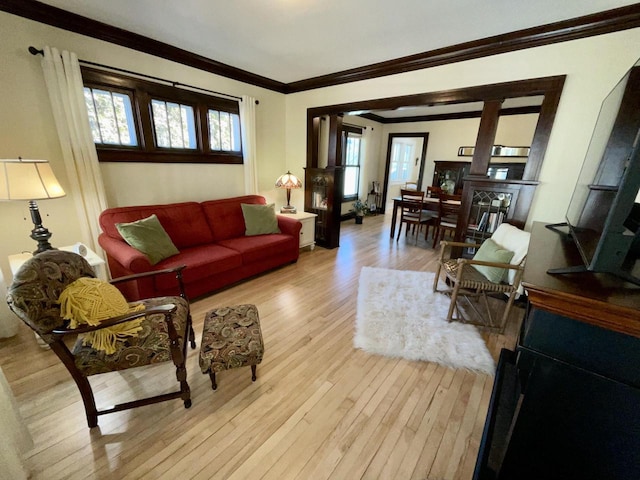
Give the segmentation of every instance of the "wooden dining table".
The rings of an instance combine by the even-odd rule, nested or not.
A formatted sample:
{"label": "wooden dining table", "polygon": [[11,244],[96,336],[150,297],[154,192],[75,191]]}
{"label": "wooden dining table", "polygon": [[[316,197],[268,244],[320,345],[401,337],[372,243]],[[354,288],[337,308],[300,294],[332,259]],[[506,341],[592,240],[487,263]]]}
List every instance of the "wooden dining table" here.
{"label": "wooden dining table", "polygon": [[[401,206],[402,202],[402,197],[394,197],[393,200],[392,218],[391,225],[390,237],[394,239],[397,219],[397,213]],[[431,210],[437,212],[439,209],[439,199],[432,197],[425,197],[423,200],[423,210]],[[447,200],[447,202],[454,204],[460,205],[462,202],[455,200]]]}

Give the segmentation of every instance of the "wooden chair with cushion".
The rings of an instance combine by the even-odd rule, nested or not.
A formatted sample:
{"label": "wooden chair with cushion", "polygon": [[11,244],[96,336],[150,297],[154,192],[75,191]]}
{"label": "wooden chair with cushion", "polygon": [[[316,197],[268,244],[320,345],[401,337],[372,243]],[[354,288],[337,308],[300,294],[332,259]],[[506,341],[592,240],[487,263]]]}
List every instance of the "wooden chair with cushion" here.
{"label": "wooden chair with cushion", "polygon": [[417,182],[406,182],[403,188],[405,190],[411,190],[416,191],[418,190],[418,186]]}
{"label": "wooden chair with cushion", "polygon": [[[514,299],[524,292],[520,284],[529,243],[530,234],[504,222],[496,230],[489,239],[485,240],[482,244],[442,241],[441,249],[433,287],[434,292],[438,291],[438,283],[441,271],[444,273],[446,282],[450,287],[442,291],[452,296],[447,317],[447,321],[462,320],[458,303],[461,296],[467,299],[482,297],[486,313],[483,315],[472,302],[467,302],[479,317],[479,322],[470,322],[497,329],[503,333]],[[500,323],[495,323],[487,297],[492,294],[509,295]],[[473,259],[459,258],[451,258],[451,247],[478,249]],[[454,312],[458,313],[454,319]]]}
{"label": "wooden chair with cushion", "polygon": [[[154,298],[128,304],[117,289],[109,284],[95,280],[94,271],[84,258],[72,252],[49,250],[32,257],[18,270],[8,291],[7,300],[11,309],[49,345],[71,374],[81,394],[89,427],[97,426],[98,416],[136,407],[178,398],[182,399],[186,408],[191,407],[190,390],[187,382],[185,363],[187,342],[195,349],[195,338],[192,326],[189,303],[183,291],[181,267],[115,279],[111,283],[134,281],[141,276],[172,275],[176,277],[177,296]],[[179,390],[120,404],[98,411],[88,376],[160,363],[174,361]],[[118,305],[126,312],[113,318],[104,318],[101,313],[114,311]],[[111,333],[124,328],[135,332],[126,336]],[[77,324],[82,315],[93,316],[86,324]],[[75,338],[75,345],[70,350],[64,341]],[[70,321],[63,319],[61,313],[68,315],[71,310],[75,312]],[[107,345],[95,341],[99,338],[112,339]]]}
{"label": "wooden chair with cushion", "polygon": [[433,248],[436,248],[438,241],[442,240],[448,231],[453,236],[456,230],[460,208],[461,196],[457,195],[450,195],[441,192],[439,195],[438,216],[435,224],[435,232],[433,236]]}
{"label": "wooden chair with cushion", "polygon": [[[410,227],[419,230],[422,225],[426,225],[428,234],[429,225],[433,225],[436,217],[423,209],[424,197],[424,191],[419,191],[401,189],[401,212],[400,225],[396,241],[398,241],[402,230],[402,225],[406,224],[406,230],[405,235],[408,235]],[[417,245],[417,234],[415,242]]]}

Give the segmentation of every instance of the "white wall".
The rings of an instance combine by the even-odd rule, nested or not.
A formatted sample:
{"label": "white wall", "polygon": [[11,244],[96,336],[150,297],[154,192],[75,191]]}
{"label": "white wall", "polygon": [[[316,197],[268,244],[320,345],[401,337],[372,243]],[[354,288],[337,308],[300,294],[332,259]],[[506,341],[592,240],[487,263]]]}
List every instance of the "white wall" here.
{"label": "white wall", "polygon": [[[610,34],[525,50],[385,77],[288,95],[286,99],[286,116],[287,166],[304,165],[306,137],[306,112],[308,108],[396,96],[414,94],[565,74],[567,77],[540,177],[540,185],[537,190],[527,226],[534,221],[558,222],[562,220],[582,164],[602,101],[623,75],[636,61],[640,55],[640,28]],[[466,142],[474,145],[475,137]]]}
{"label": "white wall", "polygon": [[[67,180],[58,139],[40,65],[40,57],[32,56],[26,49],[31,45],[40,48],[46,45],[76,52],[79,58],[172,80],[238,96],[245,94],[256,97],[260,103],[256,106],[258,175],[260,193],[279,204],[285,202],[285,192],[274,188],[275,179],[286,171],[285,112],[284,95],[215,75],[101,41],[0,12],[0,29],[3,37],[0,48],[0,158],[47,158],[68,195],[63,198],[39,202],[44,224],[53,234],[51,241],[54,246],[70,245],[76,242],[81,232],[75,220],[73,196]],[[179,201],[216,199],[244,194],[243,165],[101,163],[109,206],[163,203]],[[13,253],[34,250],[36,245],[28,236],[33,227],[29,218],[27,202],[1,202],[0,207],[1,230],[0,235],[0,267],[9,279],[7,256]],[[296,165],[291,170],[302,177],[303,170]]]}

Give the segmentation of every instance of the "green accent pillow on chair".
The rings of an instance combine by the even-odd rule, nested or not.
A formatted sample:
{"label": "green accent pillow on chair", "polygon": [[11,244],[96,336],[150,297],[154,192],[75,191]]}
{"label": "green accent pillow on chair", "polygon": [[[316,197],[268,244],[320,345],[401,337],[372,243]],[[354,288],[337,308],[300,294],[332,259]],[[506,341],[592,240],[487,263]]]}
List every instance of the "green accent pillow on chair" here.
{"label": "green accent pillow on chair", "polygon": [[267,205],[255,204],[241,204],[241,206],[245,223],[245,235],[250,236],[268,234],[281,233],[278,224],[277,217],[275,211],[275,204],[272,203]]}
{"label": "green accent pillow on chair", "polygon": [[166,232],[155,214],[149,217],[129,223],[117,223],[116,228],[126,242],[132,247],[146,255],[153,266],[162,260],[170,257],[179,253],[179,252]]}
{"label": "green accent pillow on chair", "polygon": [[[490,238],[487,238],[482,244],[473,258],[473,260],[483,261],[487,262],[504,263],[508,264],[511,260],[514,254],[514,252],[504,249]],[[494,283],[501,283],[508,269],[492,267],[482,265],[471,265],[481,273],[490,281]]]}

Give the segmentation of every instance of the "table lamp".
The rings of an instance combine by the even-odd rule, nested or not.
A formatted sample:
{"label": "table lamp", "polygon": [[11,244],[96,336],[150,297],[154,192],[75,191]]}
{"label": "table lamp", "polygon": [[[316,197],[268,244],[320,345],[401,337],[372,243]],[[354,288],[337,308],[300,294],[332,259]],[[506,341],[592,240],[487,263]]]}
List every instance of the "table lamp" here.
{"label": "table lamp", "polygon": [[281,213],[290,214],[295,214],[297,210],[295,207],[290,205],[291,189],[295,189],[302,188],[302,182],[294,175],[289,171],[285,174],[280,176],[277,180],[275,184],[276,188],[282,188],[286,189],[287,205],[282,207],[281,208]]}
{"label": "table lamp", "polygon": [[31,217],[34,227],[29,236],[39,244],[34,255],[53,248],[49,242],[49,238],[53,235],[42,225],[42,221],[36,200],[63,197],[65,193],[55,176],[47,160],[26,160],[19,159],[0,159],[0,199],[5,201],[28,200]]}

